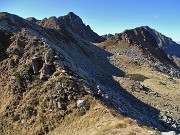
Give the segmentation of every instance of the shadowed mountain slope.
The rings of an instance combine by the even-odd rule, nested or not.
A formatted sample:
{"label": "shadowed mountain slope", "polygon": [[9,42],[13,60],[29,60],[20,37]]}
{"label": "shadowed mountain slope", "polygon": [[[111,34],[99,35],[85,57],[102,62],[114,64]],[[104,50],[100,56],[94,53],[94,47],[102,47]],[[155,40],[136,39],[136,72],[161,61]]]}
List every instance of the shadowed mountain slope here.
{"label": "shadowed mountain slope", "polygon": [[160,49],[164,51],[166,55],[180,67],[180,45],[173,41],[171,38],[167,37],[159,32],[155,30],[150,28],[151,27],[144,26],[144,28],[150,32],[155,39]]}

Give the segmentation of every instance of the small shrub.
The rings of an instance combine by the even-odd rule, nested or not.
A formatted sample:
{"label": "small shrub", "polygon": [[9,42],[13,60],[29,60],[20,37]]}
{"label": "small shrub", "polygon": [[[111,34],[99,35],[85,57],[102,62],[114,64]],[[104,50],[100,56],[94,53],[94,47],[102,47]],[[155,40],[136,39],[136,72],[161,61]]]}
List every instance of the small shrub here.
{"label": "small shrub", "polygon": [[20,120],[20,116],[21,115],[17,114],[16,115],[12,117],[13,122]]}
{"label": "small shrub", "polygon": [[37,83],[43,83],[42,79],[41,81],[39,75],[32,75],[32,80],[37,81]]}
{"label": "small shrub", "polygon": [[85,115],[87,110],[84,108],[82,107],[78,109],[78,115],[81,116]]}
{"label": "small shrub", "polygon": [[35,134],[37,135],[45,135],[45,133],[42,129]]}
{"label": "small shrub", "polygon": [[47,103],[45,102],[43,102],[40,106],[41,111],[44,113],[47,111],[45,110],[47,107]]}
{"label": "small shrub", "polygon": [[85,115],[88,110],[89,110],[90,106],[88,103],[84,106],[79,108],[78,109],[78,115],[81,116]]}
{"label": "small shrub", "polygon": [[135,81],[139,81],[143,82],[145,80],[150,78],[143,76],[145,75],[137,74],[128,74],[124,77],[129,78]]}
{"label": "small shrub", "polygon": [[30,106],[27,106],[25,109],[26,113],[28,116],[32,116],[34,111],[34,108]]}
{"label": "small shrub", "polygon": [[20,86],[22,82],[22,80],[21,76],[19,72],[17,72],[13,75],[16,77],[16,82],[18,86]]}

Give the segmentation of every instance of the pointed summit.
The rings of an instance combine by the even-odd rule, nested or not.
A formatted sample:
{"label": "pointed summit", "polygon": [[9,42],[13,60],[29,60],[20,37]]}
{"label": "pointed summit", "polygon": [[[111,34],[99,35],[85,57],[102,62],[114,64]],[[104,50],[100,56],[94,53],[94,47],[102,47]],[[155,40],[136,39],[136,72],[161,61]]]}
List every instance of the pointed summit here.
{"label": "pointed summit", "polygon": [[78,17],[74,12],[70,12],[69,11],[68,16],[73,17]]}
{"label": "pointed summit", "polygon": [[82,38],[90,42],[97,43],[105,41],[105,38],[104,38],[100,36],[92,30],[90,26],[89,25],[85,25],[81,18],[74,13],[73,12],[69,12],[67,15],[58,17],[59,18],[53,17],[51,17],[47,19],[47,18],[37,22],[40,25],[44,27],[59,29],[62,27],[65,27],[69,29],[78,35]]}
{"label": "pointed summit", "polygon": [[58,19],[61,23],[62,21],[64,25],[64,21],[67,25],[68,24],[74,21],[79,21],[77,22],[83,23],[82,19],[74,13],[73,12],[69,12],[68,14],[63,16],[59,16]]}
{"label": "pointed summit", "polygon": [[74,13],[72,12],[70,12],[66,15],[58,18],[58,19],[60,23],[70,28],[73,32],[77,34],[81,37],[90,42],[97,43],[105,41],[105,38],[104,38],[100,36],[91,29],[89,25],[85,25],[81,18]]}

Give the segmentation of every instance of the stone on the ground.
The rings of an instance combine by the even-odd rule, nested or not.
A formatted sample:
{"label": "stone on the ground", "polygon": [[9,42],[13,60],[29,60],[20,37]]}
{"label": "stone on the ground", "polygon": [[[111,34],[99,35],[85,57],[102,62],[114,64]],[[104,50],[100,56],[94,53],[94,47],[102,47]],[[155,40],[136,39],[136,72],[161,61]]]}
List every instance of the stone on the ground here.
{"label": "stone on the ground", "polygon": [[81,99],[82,100],[77,100],[77,107],[83,107],[87,105],[87,100]]}
{"label": "stone on the ground", "polygon": [[161,135],[176,135],[175,131],[170,131],[168,132],[161,132]]}

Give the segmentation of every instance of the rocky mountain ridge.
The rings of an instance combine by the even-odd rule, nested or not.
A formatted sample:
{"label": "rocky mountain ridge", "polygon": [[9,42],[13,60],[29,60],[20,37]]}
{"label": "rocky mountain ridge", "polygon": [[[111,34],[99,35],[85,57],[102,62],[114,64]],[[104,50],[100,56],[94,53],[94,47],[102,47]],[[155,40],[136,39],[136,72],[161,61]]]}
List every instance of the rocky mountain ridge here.
{"label": "rocky mountain ridge", "polygon": [[73,13],[74,12],[69,12],[67,15],[63,16],[61,16],[57,18],[53,16],[49,18],[45,18],[42,20],[37,20],[34,18],[27,18],[27,20],[29,20],[33,22],[36,22],[38,25],[49,28],[61,29],[63,27],[67,27],[82,38],[90,42],[97,43],[104,41],[105,39],[97,34],[91,29],[89,25],[85,25],[80,17]]}
{"label": "rocky mountain ridge", "polygon": [[[160,110],[144,103],[122,88],[118,82],[114,80],[114,76],[120,78],[124,76],[124,71],[116,65],[113,65],[113,61],[110,59],[114,54],[98,47],[85,40],[70,28],[65,26],[56,25],[56,18],[52,17],[50,22],[57,27],[52,29],[48,23],[38,25],[33,22],[24,19],[15,15],[7,13],[0,13],[0,33],[3,37],[0,41],[2,50],[5,54],[1,56],[0,66],[1,74],[1,93],[5,96],[1,96],[1,121],[2,121],[0,130],[2,134],[7,134],[6,129],[12,129],[16,123],[22,123],[21,129],[24,123],[26,126],[28,131],[29,123],[35,123],[39,131],[38,132],[48,133],[55,126],[51,123],[42,123],[45,122],[38,116],[42,115],[46,120],[52,116],[55,121],[57,116],[62,117],[75,111],[70,105],[79,100],[83,101],[83,105],[87,95],[91,95],[98,99],[105,104],[130,117],[136,119],[139,123],[144,124],[162,131],[179,130],[179,126],[178,119],[174,117],[172,119],[169,115],[171,122],[167,123],[166,119],[160,119]],[[156,54],[163,53],[157,48],[156,52],[153,53],[149,47],[147,52],[152,54],[155,60],[156,58]],[[132,40],[136,42],[144,41],[141,35],[139,39]],[[12,99],[6,104],[4,98]],[[43,124],[43,130],[37,126]],[[14,122],[7,123],[12,119],[16,121]],[[131,42],[131,40],[125,40],[122,41]],[[165,63],[169,61],[165,57]],[[14,128],[10,133],[12,134],[15,130]],[[154,39],[152,42],[155,48]],[[151,37],[146,39],[151,41]],[[60,113],[59,116],[55,114]],[[50,127],[46,125],[53,125]],[[29,127],[32,131],[32,127]]]}
{"label": "rocky mountain ridge", "polygon": [[[154,37],[146,28],[147,27],[137,27],[137,28],[129,30],[125,30],[124,32],[117,34],[112,38],[104,42],[104,47],[109,47],[117,45],[117,49],[112,49],[111,51],[112,53],[125,54],[131,56],[134,60],[134,62],[136,62],[140,64],[146,64],[150,65],[156,69],[162,72],[166,73],[171,74],[174,76],[179,77],[179,70],[178,63],[174,61],[169,57],[168,58],[169,55],[165,53],[163,49],[159,47],[159,45]],[[128,44],[124,46],[117,44],[121,44],[122,41],[122,44]],[[118,49],[118,45],[120,49]]]}
{"label": "rocky mountain ridge", "polygon": [[146,26],[144,28],[150,32],[156,40],[157,43],[160,49],[161,49],[165,52],[167,56],[179,66],[180,66],[179,64],[180,62],[180,52],[179,54],[180,49],[180,45],[175,42],[170,38],[165,36],[159,32]]}
{"label": "rocky mountain ridge", "polygon": [[[147,26],[140,26],[142,27],[138,27],[134,29],[129,30],[127,30],[123,32],[118,34],[118,33],[115,34],[116,36],[120,34],[126,33],[128,31],[132,31],[134,30],[135,32],[138,30],[136,29],[141,29],[142,33],[143,32],[147,31],[150,32],[150,36],[152,36],[152,39],[153,37],[156,43],[157,43],[159,48],[165,53],[168,58],[176,64],[178,65],[176,66],[180,66],[179,63],[180,63],[179,59],[180,55],[179,50],[180,52],[180,47],[178,43],[174,42],[171,38],[167,37],[159,32]],[[136,39],[134,38],[130,40],[134,41]],[[135,33],[135,35],[138,34],[136,33]],[[113,37],[112,35],[111,37]]]}
{"label": "rocky mountain ridge", "polygon": [[170,38],[165,36],[159,32],[147,26],[143,26],[146,30],[150,32],[154,38],[155,38],[158,45],[166,54],[171,56],[176,55],[174,56],[180,57],[180,54],[178,53],[179,49],[179,45]]}

